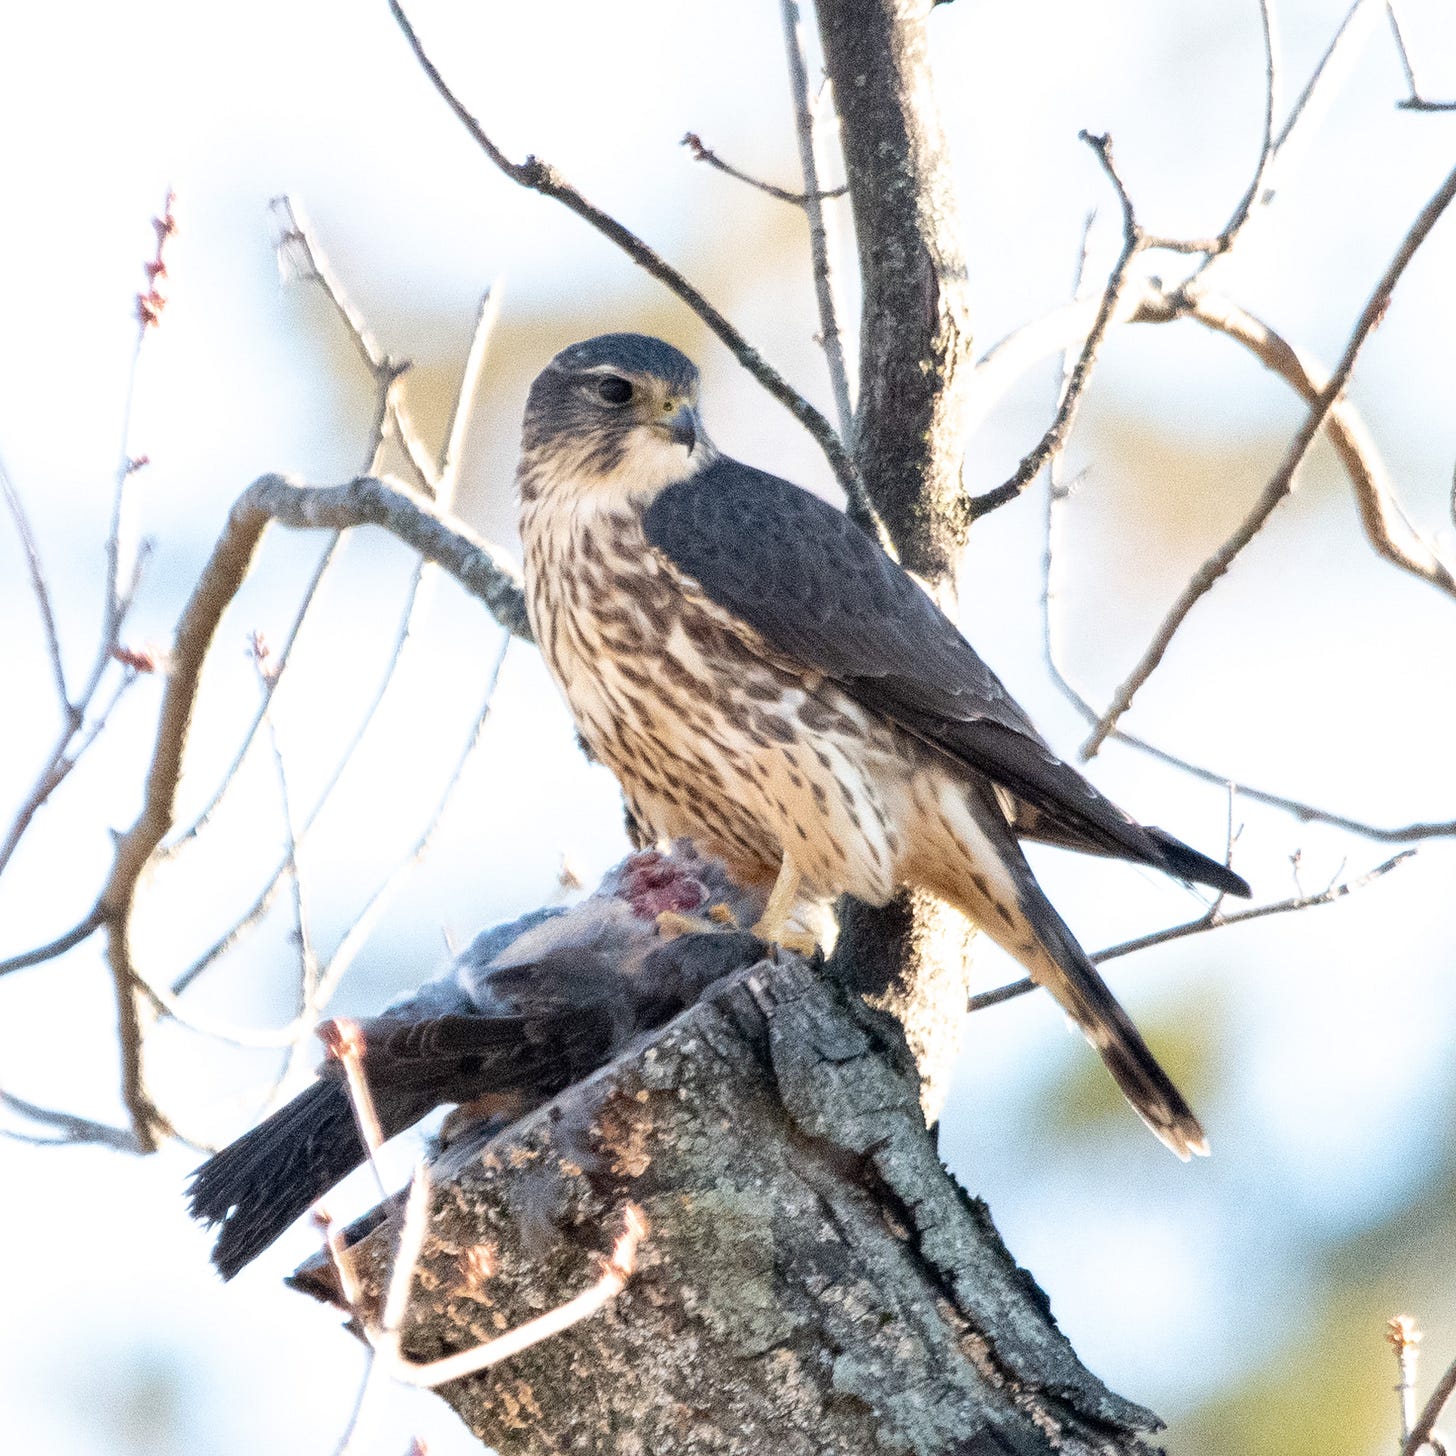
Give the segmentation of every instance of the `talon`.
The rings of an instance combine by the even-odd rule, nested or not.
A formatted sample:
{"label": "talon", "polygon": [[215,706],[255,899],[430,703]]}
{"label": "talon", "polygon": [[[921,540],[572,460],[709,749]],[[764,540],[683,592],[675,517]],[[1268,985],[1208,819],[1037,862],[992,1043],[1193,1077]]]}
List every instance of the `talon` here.
{"label": "talon", "polygon": [[667,910],[658,913],[655,922],[659,933],[669,939],[688,934],[713,933],[720,933],[720,923],[716,923],[713,919],[690,915],[677,911]]}
{"label": "talon", "polygon": [[774,949],[793,952],[811,960],[821,945],[808,930],[792,929],[788,926],[780,926],[777,935],[770,935],[769,930],[773,928],[760,921],[749,932]]}
{"label": "talon", "polygon": [[719,902],[709,907],[707,912],[708,918],[718,924],[738,929],[737,922],[729,905],[724,902]]}

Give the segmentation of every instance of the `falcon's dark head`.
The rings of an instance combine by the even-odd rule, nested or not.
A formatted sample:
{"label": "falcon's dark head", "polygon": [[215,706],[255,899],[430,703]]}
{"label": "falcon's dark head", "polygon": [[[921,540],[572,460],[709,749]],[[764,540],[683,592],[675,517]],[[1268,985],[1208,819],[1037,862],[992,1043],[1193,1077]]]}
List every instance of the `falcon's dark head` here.
{"label": "falcon's dark head", "polygon": [[639,334],[623,333],[599,336],[573,345],[559,353],[534,381],[525,407],[520,485],[524,499],[547,494],[560,485],[589,493],[599,488],[613,495],[647,495],[696,473],[714,454],[697,418],[698,370],[683,353],[658,339]]}

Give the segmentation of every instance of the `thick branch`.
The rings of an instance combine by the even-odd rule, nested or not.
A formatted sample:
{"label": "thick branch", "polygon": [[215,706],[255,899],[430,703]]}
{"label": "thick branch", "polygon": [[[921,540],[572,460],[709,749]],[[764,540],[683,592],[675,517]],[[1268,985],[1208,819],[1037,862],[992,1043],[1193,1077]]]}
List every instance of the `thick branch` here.
{"label": "thick branch", "polygon": [[[636,1050],[483,1146],[463,1140],[434,1164],[432,1214],[402,1330],[405,1355],[420,1362],[475,1346],[578,1293],[591,1271],[583,1250],[607,1251],[629,1202],[643,1208],[650,1231],[638,1250],[638,1269],[611,1307],[497,1368],[444,1385],[440,1392],[482,1440],[509,1456],[570,1450],[684,1449],[759,1456],[768,1432],[779,1455],[984,1452],[1144,1453],[1156,1418],[1111,1394],[1077,1362],[1037,1289],[1006,1253],[984,1209],[946,1178],[918,1109],[916,1083],[894,1030],[794,959],[739,976]],[[387,1222],[347,1255],[368,1309],[377,1308],[388,1285],[396,1234]],[[316,1292],[332,1283],[316,1260],[297,1283]]]}
{"label": "thick branch", "polygon": [[396,484],[367,476],[332,489],[302,487],[279,475],[263,476],[240,495],[178,625],[141,812],[132,828],[117,838],[113,867],[97,903],[108,935],[110,961],[117,994],[124,1097],[140,1145],[150,1151],[165,1122],[146,1092],[142,1063],[145,1012],[151,1007],[131,956],[130,927],[138,884],[162,841],[174,825],[176,797],[202,669],[222,616],[245,580],[267,525],[274,520],[296,528],[321,527],[340,529],[367,524],[381,525],[449,572],[484,603],[509,631],[528,637],[523,598],[515,569],[492,548],[425,498]]}

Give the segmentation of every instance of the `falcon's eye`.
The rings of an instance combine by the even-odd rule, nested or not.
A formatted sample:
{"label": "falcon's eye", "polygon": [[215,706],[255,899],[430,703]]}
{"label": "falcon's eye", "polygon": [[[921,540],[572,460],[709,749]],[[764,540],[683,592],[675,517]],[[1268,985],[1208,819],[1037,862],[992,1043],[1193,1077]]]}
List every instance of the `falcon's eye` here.
{"label": "falcon's eye", "polygon": [[598,383],[598,393],[601,399],[612,405],[624,405],[632,400],[634,392],[633,385],[627,380],[617,376],[607,376]]}

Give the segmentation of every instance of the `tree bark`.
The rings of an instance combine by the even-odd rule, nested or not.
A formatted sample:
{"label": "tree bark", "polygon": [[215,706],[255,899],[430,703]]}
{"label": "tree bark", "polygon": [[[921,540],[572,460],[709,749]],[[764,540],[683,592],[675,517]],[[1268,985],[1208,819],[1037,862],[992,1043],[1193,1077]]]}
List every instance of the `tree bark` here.
{"label": "tree bark", "polygon": [[[510,1456],[579,1451],[623,1453],[698,1452],[816,1456],[820,1453],[1146,1453],[1156,1417],[1108,1392],[1078,1361],[1052,1320],[1045,1296],[1007,1254],[985,1209],[944,1174],[919,1111],[916,1073],[895,1024],[794,958],[741,973],[640,1048],[484,1145],[460,1143],[437,1161],[429,1234],[416,1274],[404,1345],[411,1359],[429,1360],[485,1340],[575,1296],[596,1277],[588,1251],[609,1249],[629,1199],[645,1211],[650,1227],[634,1277],[610,1308],[487,1373],[456,1380],[438,1391],[482,1440]],[[393,1252],[394,1227],[383,1225],[355,1247],[367,1301],[379,1301]]]}
{"label": "tree bark", "polygon": [[[929,0],[818,0],[819,28],[837,109],[862,273],[860,393],[853,446],[857,464],[903,564],[928,582],[945,603],[953,597],[952,571],[966,533],[960,479],[969,430],[965,393],[973,361],[967,274],[949,156],[938,113],[928,50]],[[906,892],[883,910],[845,901],[835,970],[844,980],[900,1019],[920,1069],[926,1116],[937,1118],[960,1046],[969,991],[969,928],[964,918],[926,894]]]}

